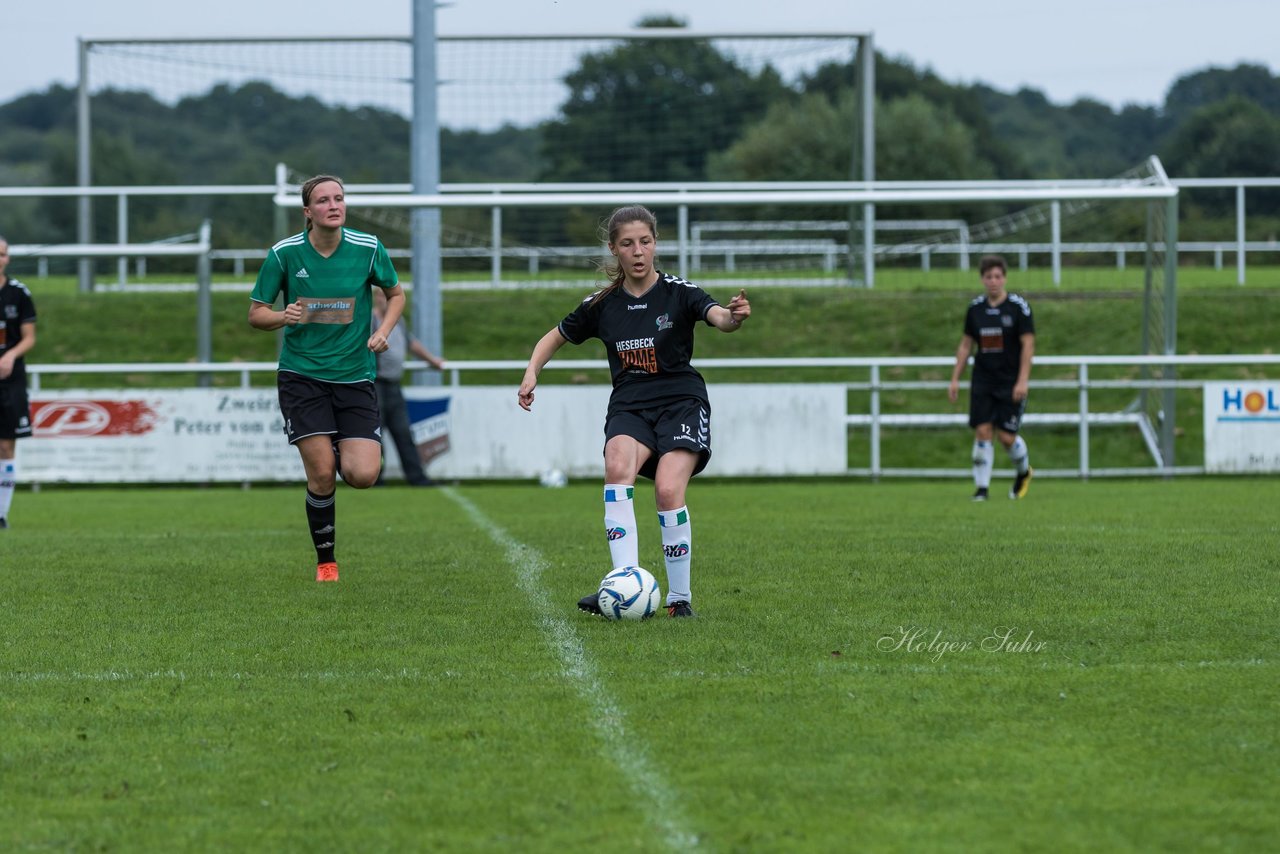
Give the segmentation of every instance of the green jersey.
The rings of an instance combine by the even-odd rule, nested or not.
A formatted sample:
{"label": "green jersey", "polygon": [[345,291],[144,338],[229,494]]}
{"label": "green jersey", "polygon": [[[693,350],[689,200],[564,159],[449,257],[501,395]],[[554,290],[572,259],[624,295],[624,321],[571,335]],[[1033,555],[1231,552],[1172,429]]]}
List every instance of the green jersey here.
{"label": "green jersey", "polygon": [[339,246],[328,258],[321,255],[312,247],[305,231],[280,241],[272,247],[258,274],[250,299],[271,306],[282,294],[285,305],[302,298],[303,316],[299,324],[284,327],[284,338],[278,369],[329,382],[344,383],[374,380],[376,373],[376,356],[367,346],[371,326],[372,304],[370,285],[391,289],[399,282],[387,251],[376,236],[343,227]]}

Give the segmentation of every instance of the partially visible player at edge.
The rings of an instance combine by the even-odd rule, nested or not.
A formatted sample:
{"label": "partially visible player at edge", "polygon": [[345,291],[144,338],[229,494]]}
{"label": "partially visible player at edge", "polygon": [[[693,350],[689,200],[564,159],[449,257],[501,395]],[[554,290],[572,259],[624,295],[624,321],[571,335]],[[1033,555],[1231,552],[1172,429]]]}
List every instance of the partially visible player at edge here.
{"label": "partially visible player at edge", "polygon": [[[604,428],[604,504],[605,530],[614,568],[640,565],[633,497],[637,475],[653,479],[667,575],[666,606],[671,617],[691,617],[691,524],[685,496],[691,477],[705,468],[711,455],[710,407],[705,382],[691,364],[696,323],[703,322],[724,332],[736,332],[752,312],[744,290],[723,306],[695,285],[655,268],[658,230],[655,216],[643,206],[627,206],[614,211],[603,229],[613,261],[603,268],[610,284],[588,297],[535,345],[517,396],[520,407],[531,410],[540,371],[566,342],[579,344],[593,337],[604,342],[613,382]],[[580,610],[600,615],[596,592],[578,601]]]}
{"label": "partially visible player at edge", "polygon": [[1006,291],[1007,264],[999,254],[981,257],[979,267],[985,294],[974,299],[968,307],[948,391],[950,402],[957,401],[959,381],[970,355],[974,351],[974,365],[971,382],[969,423],[975,432],[972,463],[975,486],[974,501],[987,501],[994,459],[993,432],[1007,452],[1016,469],[1015,480],[1008,497],[1014,499],[1026,496],[1033,474],[1027,446],[1019,432],[1027,401],[1030,375],[1035,346],[1035,330],[1030,306],[1021,296]]}
{"label": "partially visible player at edge", "polygon": [[10,258],[8,241],[0,235],[0,310],[4,311],[0,324],[0,530],[9,528],[8,518],[17,480],[16,439],[30,437],[32,433],[24,356],[36,344],[36,310],[30,292],[24,284],[9,276],[6,271]]}
{"label": "partially visible player at edge", "polygon": [[[248,321],[255,328],[268,331],[285,328],[277,376],[278,397],[287,440],[298,448],[307,476],[306,514],[317,558],[316,581],[338,581],[336,557],[336,478],[339,472],[348,485],[360,489],[374,486],[381,462],[380,418],[375,390],[376,354],[388,348],[387,337],[403,312],[405,297],[386,249],[376,236],[345,227],[346,209],[343,184],[337,177],[321,175],[304,182],[301,191],[305,230],[274,244],[261,267],[251,297]],[[371,332],[372,286],[386,290],[387,306],[380,325]],[[280,296],[284,310],[272,308]]]}

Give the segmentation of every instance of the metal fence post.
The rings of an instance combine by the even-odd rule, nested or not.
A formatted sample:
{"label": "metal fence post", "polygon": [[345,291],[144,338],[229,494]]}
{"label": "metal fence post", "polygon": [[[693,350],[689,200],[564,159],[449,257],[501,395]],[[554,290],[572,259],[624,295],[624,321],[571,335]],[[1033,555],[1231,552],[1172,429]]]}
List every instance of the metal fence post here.
{"label": "metal fence post", "polygon": [[871,365],[870,370],[870,413],[871,417],[870,430],[870,460],[871,476],[873,480],[879,480],[881,469],[881,450],[880,446],[881,434],[880,416],[881,412],[880,387],[880,371],[878,365]]}
{"label": "metal fence post", "polygon": [[[117,198],[117,241],[121,244],[128,244],[128,196],[122,192]],[[128,274],[128,258],[122,255],[117,261],[118,284],[122,289],[127,284]]]}
{"label": "metal fence post", "polygon": [[1237,282],[1241,285],[1245,284],[1246,272],[1245,231],[1245,188],[1243,184],[1238,184],[1236,188],[1236,204],[1237,256]]}
{"label": "metal fence post", "polygon": [[500,286],[502,275],[502,239],[501,235],[502,221],[502,207],[494,206],[491,211],[491,282],[494,287]]}
{"label": "metal fence post", "polygon": [[1089,422],[1089,369],[1087,363],[1081,363],[1079,367],[1079,441],[1080,445],[1079,458],[1080,477],[1086,480],[1089,476],[1089,441],[1090,437]]}

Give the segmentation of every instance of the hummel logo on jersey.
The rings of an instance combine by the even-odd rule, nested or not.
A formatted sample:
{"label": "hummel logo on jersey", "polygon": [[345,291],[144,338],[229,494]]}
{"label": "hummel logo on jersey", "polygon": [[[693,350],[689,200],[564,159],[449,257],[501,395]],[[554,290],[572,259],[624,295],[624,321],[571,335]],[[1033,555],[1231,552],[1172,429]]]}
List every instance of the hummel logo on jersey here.
{"label": "hummel logo on jersey", "polygon": [[647,310],[648,306],[647,303],[640,304],[628,305],[627,308],[628,311],[641,310]]}
{"label": "hummel logo on jersey", "polygon": [[305,268],[301,268],[295,275],[296,278],[309,278],[309,275]]}

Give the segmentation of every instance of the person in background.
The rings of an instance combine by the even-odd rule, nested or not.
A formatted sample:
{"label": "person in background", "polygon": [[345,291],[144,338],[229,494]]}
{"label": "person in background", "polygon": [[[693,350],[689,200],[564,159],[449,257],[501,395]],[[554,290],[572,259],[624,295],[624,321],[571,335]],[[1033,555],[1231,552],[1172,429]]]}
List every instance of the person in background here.
{"label": "person in background", "polygon": [[974,501],[987,501],[994,459],[993,434],[1005,448],[1016,469],[1016,477],[1009,494],[1010,499],[1025,498],[1033,475],[1026,443],[1019,432],[1027,401],[1030,375],[1035,346],[1035,331],[1031,308],[1025,299],[1006,290],[1007,264],[999,254],[981,257],[979,267],[985,294],[974,299],[969,305],[948,391],[949,400],[956,403],[960,378],[972,351],[974,362],[971,386],[969,425],[975,432],[973,455]]}
{"label": "person in background", "polygon": [[[658,228],[654,214],[637,204],[614,210],[603,230],[613,260],[603,268],[610,284],[588,297],[536,343],[518,391],[518,404],[531,411],[540,372],[565,342],[578,344],[595,337],[605,344],[613,385],[604,425],[604,485],[605,531],[614,568],[640,565],[633,496],[637,475],[653,479],[668,583],[666,606],[670,617],[692,617],[691,570],[692,549],[691,524],[685,495],[691,478],[706,467],[711,455],[710,407],[704,378],[691,365],[696,324],[703,322],[724,332],[736,332],[752,312],[744,290],[739,292],[725,307],[692,283],[656,269]],[[589,613],[601,614],[595,592],[580,600],[577,607]]]}
{"label": "person in background", "polygon": [[36,344],[36,309],[30,292],[24,284],[8,275],[6,271],[10,258],[8,241],[0,235],[0,310],[4,311],[0,323],[0,530],[9,528],[9,515],[17,481],[16,439],[31,437],[32,431],[24,357]]}
{"label": "person in background", "polygon": [[[299,451],[307,478],[306,515],[317,558],[316,581],[338,581],[339,573],[335,555],[336,531],[336,479],[339,474],[348,485],[360,489],[375,485],[381,464],[380,418],[375,388],[376,354],[387,349],[387,340],[404,307],[405,297],[386,249],[376,236],[345,227],[346,205],[342,181],[334,176],[319,175],[302,184],[301,193],[305,230],[275,244],[268,253],[252,290],[248,321],[257,330],[285,329],[277,376],[278,396],[286,437]],[[387,305],[381,324],[371,331],[372,287],[386,291]],[[281,298],[283,310],[272,307]]]}
{"label": "person in background", "polygon": [[[402,383],[406,360],[410,353],[438,370],[443,369],[444,363],[408,332],[402,316],[387,335],[387,348],[377,355],[377,369],[375,383],[384,441],[389,433],[397,451],[406,482],[412,486],[431,486],[435,484],[424,471],[414,438],[407,405],[402,389]],[[380,326],[386,312],[386,296],[382,289],[374,289],[373,327]],[[382,469],[377,480],[379,485],[383,484]]]}

